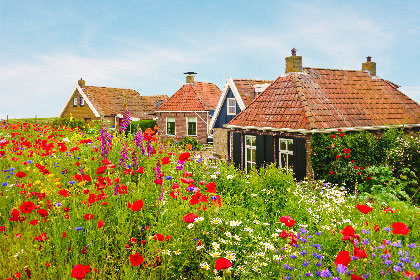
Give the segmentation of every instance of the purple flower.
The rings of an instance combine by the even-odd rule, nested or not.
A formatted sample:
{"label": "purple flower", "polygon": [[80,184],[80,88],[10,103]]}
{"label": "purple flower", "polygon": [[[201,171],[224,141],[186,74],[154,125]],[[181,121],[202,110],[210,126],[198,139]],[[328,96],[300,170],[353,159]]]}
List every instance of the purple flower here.
{"label": "purple flower", "polygon": [[397,272],[403,271],[402,267],[401,267],[398,265],[394,265],[393,268],[394,271]]}
{"label": "purple flower", "polygon": [[310,261],[309,260],[305,260],[305,262],[304,260],[302,265],[305,267],[307,267],[309,265]]}
{"label": "purple flower", "polygon": [[124,132],[125,132],[130,123],[130,119],[129,112],[128,108],[126,107],[123,113],[123,118],[120,123],[119,133]]}
{"label": "purple flower", "polygon": [[392,231],[391,230],[390,227],[385,227],[382,229],[388,232]]}
{"label": "purple flower", "polygon": [[316,264],[317,267],[321,267],[322,265],[321,261],[317,263]]}
{"label": "purple flower", "polygon": [[342,274],[346,273],[347,269],[348,269],[347,267],[342,265],[343,264],[338,264],[336,269],[339,274]]}
{"label": "purple flower", "polygon": [[319,244],[314,244],[314,247],[318,249],[320,252],[321,250],[321,245]]}
{"label": "purple flower", "polygon": [[363,242],[361,242],[365,245],[369,244],[369,239],[363,239]]}
{"label": "purple flower", "polygon": [[412,244],[408,244],[407,247],[411,249],[415,249],[417,247],[416,243],[410,243]]}
{"label": "purple flower", "polygon": [[329,268],[327,268],[321,271],[321,277],[324,278],[328,278],[332,276],[331,272],[327,269]]}
{"label": "purple flower", "polygon": [[127,154],[128,155],[127,145],[128,145],[126,142],[122,149],[120,153],[119,167],[120,166],[121,166],[125,168],[127,167],[127,166],[126,162],[128,158]]}
{"label": "purple flower", "polygon": [[302,233],[308,233],[308,232],[305,228],[301,228],[298,230]]}
{"label": "purple flower", "polygon": [[292,267],[287,265],[285,262],[284,267],[288,270],[292,270]]}

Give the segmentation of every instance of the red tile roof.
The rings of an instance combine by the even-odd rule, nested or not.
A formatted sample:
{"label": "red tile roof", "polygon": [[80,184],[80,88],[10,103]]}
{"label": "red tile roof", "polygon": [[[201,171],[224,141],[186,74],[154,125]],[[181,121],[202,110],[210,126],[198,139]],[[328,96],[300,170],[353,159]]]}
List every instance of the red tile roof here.
{"label": "red tile roof", "polygon": [[395,84],[377,77],[373,77],[363,71],[304,68],[304,73],[291,73],[285,76],[281,76],[253,101],[250,105],[231,121],[228,125],[299,129],[320,129],[354,127],[414,124],[420,124],[420,106],[398,90]]}
{"label": "red tile roof", "polygon": [[141,96],[141,106],[146,114],[154,114],[157,109],[169,99],[169,97],[165,95],[154,95],[152,96]]}
{"label": "red tile roof", "polygon": [[145,111],[141,105],[142,101],[142,98],[139,93],[134,90],[129,89],[113,88],[105,87],[87,86],[81,89],[86,95],[99,114],[108,115],[112,115],[123,114],[126,105],[128,108],[131,117],[142,119],[150,119],[150,116],[148,116],[148,111]]}
{"label": "red tile roof", "polygon": [[221,92],[217,86],[211,83],[199,82],[195,82],[195,83],[183,85],[168,101],[158,108],[158,111],[204,111],[215,110],[216,106],[221,94]]}
{"label": "red tile roof", "polygon": [[234,79],[233,81],[245,105],[246,106],[250,104],[253,100],[255,98],[254,94],[255,90],[254,89],[254,85],[259,84],[264,84],[268,83],[270,84],[274,82],[275,81],[269,80],[265,80],[245,79]]}

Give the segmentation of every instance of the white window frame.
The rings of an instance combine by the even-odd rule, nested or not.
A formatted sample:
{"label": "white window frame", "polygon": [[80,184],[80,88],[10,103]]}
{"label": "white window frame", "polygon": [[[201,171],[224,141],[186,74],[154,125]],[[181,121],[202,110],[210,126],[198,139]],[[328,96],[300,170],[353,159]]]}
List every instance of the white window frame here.
{"label": "white window frame", "polygon": [[82,97],[80,97],[80,106],[84,106],[85,105],[84,98]]}
{"label": "white window frame", "polygon": [[[227,105],[227,115],[236,115],[236,105],[237,103],[235,98],[228,98],[226,99]],[[234,106],[231,106],[229,103],[229,101],[233,101],[232,100],[234,101]],[[229,109],[233,108],[234,108],[234,112],[232,114],[232,111],[231,113]]]}
{"label": "white window frame", "polygon": [[[174,117],[166,117],[166,135],[171,136],[175,136],[176,134],[176,118]],[[169,134],[168,131],[168,119],[173,119],[174,127],[174,134]]]}
{"label": "white window frame", "polygon": [[76,107],[77,107],[78,103],[78,99],[80,99],[78,97],[74,97],[73,100],[73,106]]}
{"label": "white window frame", "polygon": [[[286,138],[279,138],[278,151],[278,163],[280,168],[284,168],[288,171],[290,166],[291,168],[289,169],[293,170],[293,162],[289,163],[289,155],[293,156],[292,157],[292,162],[294,157],[293,150],[289,150],[289,144],[290,144],[294,145],[293,140],[294,139]],[[286,166],[282,166],[282,162],[281,157],[283,155],[285,155],[286,159]],[[284,150],[281,149],[282,142],[286,144],[286,149]]]}
{"label": "white window frame", "polygon": [[[186,117],[186,135],[189,136],[197,136],[197,129],[198,131],[197,124],[197,117]],[[195,134],[189,134],[188,123],[189,125],[190,120],[195,120],[190,122],[195,122]]]}
{"label": "white window frame", "polygon": [[[256,136],[254,135],[245,135],[245,156],[244,154],[245,160],[245,170],[247,173],[255,166],[256,166]],[[248,148],[250,151],[250,161],[248,161]],[[250,139],[251,145],[248,145],[247,143],[249,138]],[[251,151],[255,150],[255,158],[253,158],[253,152]],[[250,164],[250,168],[248,170],[248,163]],[[252,145],[253,142],[255,145]]]}

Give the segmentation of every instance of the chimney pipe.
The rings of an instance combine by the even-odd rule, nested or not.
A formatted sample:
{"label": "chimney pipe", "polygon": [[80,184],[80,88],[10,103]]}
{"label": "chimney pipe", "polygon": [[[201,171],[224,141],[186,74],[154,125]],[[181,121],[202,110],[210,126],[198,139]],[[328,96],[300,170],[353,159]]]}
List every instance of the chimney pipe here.
{"label": "chimney pipe", "polygon": [[192,72],[186,72],[183,74],[186,74],[186,83],[188,84],[195,83],[194,76],[194,75],[198,73]]}
{"label": "chimney pipe", "polygon": [[85,81],[81,78],[82,79],[78,80],[78,85],[82,88],[86,87],[85,86]]}
{"label": "chimney pipe", "polygon": [[285,58],[286,64],[286,66],[285,73],[296,72],[303,72],[302,61],[302,56],[296,56],[296,51],[297,51],[294,47],[291,51],[291,56]]}
{"label": "chimney pipe", "polygon": [[367,61],[363,63],[362,64],[362,71],[366,71],[372,76],[376,76],[376,63],[371,61],[372,57],[368,56],[366,57]]}

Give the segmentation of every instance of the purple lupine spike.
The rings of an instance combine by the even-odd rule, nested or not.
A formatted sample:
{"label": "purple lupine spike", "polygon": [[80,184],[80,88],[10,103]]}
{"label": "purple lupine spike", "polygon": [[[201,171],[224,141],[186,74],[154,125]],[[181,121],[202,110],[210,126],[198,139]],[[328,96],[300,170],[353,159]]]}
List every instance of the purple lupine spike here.
{"label": "purple lupine spike", "polygon": [[119,132],[125,132],[128,127],[130,123],[130,119],[128,107],[126,107],[123,114],[123,118],[120,124]]}
{"label": "purple lupine spike", "polygon": [[120,166],[121,166],[125,168],[127,167],[126,162],[128,158],[127,154],[128,154],[127,148],[127,144],[126,142],[123,148],[120,153],[119,167]]}
{"label": "purple lupine spike", "polygon": [[141,128],[138,128],[137,134],[134,139],[135,142],[138,147],[142,147],[143,139],[142,135],[142,131]]}
{"label": "purple lupine spike", "polygon": [[136,152],[133,150],[132,155],[132,164],[133,168],[138,169],[138,164]]}

